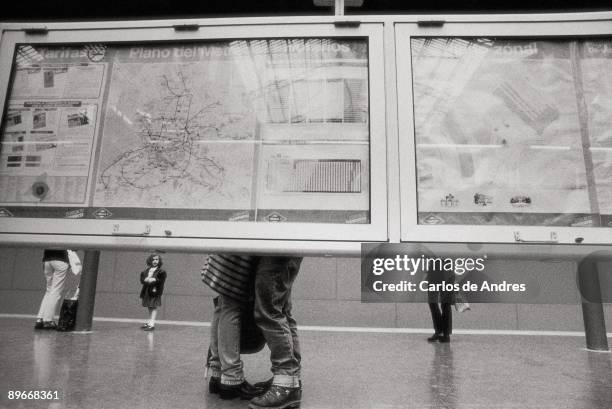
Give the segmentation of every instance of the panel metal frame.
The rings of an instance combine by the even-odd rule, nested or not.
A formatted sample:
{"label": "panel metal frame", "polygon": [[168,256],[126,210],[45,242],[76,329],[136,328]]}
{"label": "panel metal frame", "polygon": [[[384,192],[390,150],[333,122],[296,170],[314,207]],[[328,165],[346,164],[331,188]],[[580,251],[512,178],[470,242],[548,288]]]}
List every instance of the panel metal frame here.
{"label": "panel metal frame", "polygon": [[[612,244],[612,227],[583,227],[486,225],[426,225],[417,223],[417,188],[414,119],[412,115],[403,115],[399,112],[397,125],[399,134],[400,164],[400,194],[402,219],[401,228],[401,242],[428,242],[451,243],[456,242],[546,244],[584,244],[607,245]],[[514,16],[506,21],[489,21],[490,17],[481,21],[466,22],[458,21],[446,22],[442,25],[407,22],[395,24],[396,43],[398,107],[413,106],[412,70],[409,44],[412,37],[497,37],[521,39],[540,38],[579,38],[605,36],[612,37],[612,21],[586,19],[582,22],[578,15],[571,19],[559,21],[558,16],[551,16],[551,21],[544,21],[528,16],[518,19]]]}
{"label": "panel metal frame", "polygon": [[[387,240],[387,186],[379,181],[387,180],[386,166],[385,106],[377,101],[384,101],[384,77],[383,28],[381,23],[363,24],[349,29],[336,27],[333,23],[259,24],[198,24],[199,30],[181,30],[181,26],[192,21],[181,20],[164,22],[82,23],[59,23],[52,25],[45,35],[25,30],[29,26],[9,25],[4,27],[0,49],[0,109],[4,112],[14,51],[17,44],[69,44],[73,43],[142,44],[177,43],[198,41],[246,39],[335,38],[364,38],[368,43],[369,120],[370,142],[369,151],[370,167],[370,224],[352,224],[228,221],[130,220],[53,219],[45,218],[0,218],[0,243],[30,242],[42,245],[48,243],[47,233],[52,233],[69,242],[76,237],[86,238],[90,245],[118,246],[117,237],[126,238],[120,246],[152,247],[146,242],[157,237],[160,247],[177,248],[194,248],[193,239],[226,239],[227,247],[242,251],[246,247],[252,250],[269,248],[261,240],[281,241],[292,240],[321,242],[321,251],[325,251],[327,241],[355,242]],[[241,240],[255,240],[245,246]],[[357,249],[353,243],[348,247]]]}

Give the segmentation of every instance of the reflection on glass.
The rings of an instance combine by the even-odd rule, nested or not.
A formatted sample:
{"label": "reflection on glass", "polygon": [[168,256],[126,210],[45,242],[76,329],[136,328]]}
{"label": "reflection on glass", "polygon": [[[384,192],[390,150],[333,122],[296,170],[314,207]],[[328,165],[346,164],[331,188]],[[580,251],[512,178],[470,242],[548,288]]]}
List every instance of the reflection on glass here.
{"label": "reflection on glass", "polygon": [[410,41],[413,69],[415,126],[418,184],[418,215],[420,224],[458,224],[604,226],[612,222],[610,202],[612,198],[612,132],[604,124],[612,121],[612,73],[607,68],[612,58],[612,42],[608,40],[506,40],[482,38],[414,38]]}
{"label": "reflection on glass", "polygon": [[[37,204],[52,206],[93,206],[82,217],[284,221],[344,223],[369,223],[369,148],[368,57],[367,40],[293,38],[162,44],[116,45],[19,45],[16,50],[14,74],[1,136],[0,175],[0,203],[22,206]],[[39,212],[16,209],[21,217],[39,217]],[[47,193],[40,195],[32,187],[43,182]],[[96,214],[103,207],[105,214]]]}

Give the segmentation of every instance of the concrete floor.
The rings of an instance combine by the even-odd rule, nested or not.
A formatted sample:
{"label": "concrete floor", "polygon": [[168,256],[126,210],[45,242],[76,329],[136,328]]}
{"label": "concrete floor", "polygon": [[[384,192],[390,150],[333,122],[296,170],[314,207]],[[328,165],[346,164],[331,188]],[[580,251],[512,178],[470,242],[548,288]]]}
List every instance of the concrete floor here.
{"label": "concrete floor", "polygon": [[[428,344],[424,334],[333,332],[302,330],[301,335],[303,354],[303,408],[581,408],[612,408],[612,354],[586,351],[583,337],[506,335],[454,335],[450,344]],[[204,355],[208,345],[208,327],[157,324],[156,332],[143,333],[137,323],[95,321],[92,333],[62,333],[33,330],[33,319],[0,318],[0,406],[9,408],[247,408],[247,401],[222,401],[208,394],[204,376]],[[266,347],[261,353],[244,356],[247,379],[253,382],[269,378],[268,351]],[[9,390],[58,390],[58,401],[7,400]]]}

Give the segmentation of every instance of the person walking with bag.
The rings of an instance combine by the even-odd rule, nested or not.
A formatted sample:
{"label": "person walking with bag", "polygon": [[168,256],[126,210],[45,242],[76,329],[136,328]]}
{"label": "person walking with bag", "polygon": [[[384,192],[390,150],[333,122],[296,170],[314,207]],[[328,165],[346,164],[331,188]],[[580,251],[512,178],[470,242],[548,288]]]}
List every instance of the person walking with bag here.
{"label": "person walking with bag", "polygon": [[42,260],[43,264],[43,270],[46,280],[46,290],[40,305],[34,329],[54,330],[58,327],[54,320],[53,320],[60,302],[63,298],[67,276],[70,267],[68,254],[68,250],[64,249],[45,249]]}
{"label": "person walking with bag", "polygon": [[[212,371],[209,380],[209,393],[218,393],[221,399],[233,399],[238,397],[246,400],[263,394],[265,390],[262,385],[256,386],[249,383],[245,378],[241,356],[241,345],[245,344],[241,338],[241,329],[248,320],[248,315],[253,315],[253,283],[258,257],[221,254],[211,254],[201,271],[202,281],[219,295],[214,300],[214,312],[211,324],[211,332],[209,352],[207,359],[207,370]],[[261,347],[265,344],[262,338]]]}
{"label": "person walking with bag", "polygon": [[167,274],[162,268],[163,262],[161,256],[155,253],[151,253],[146,260],[147,268],[140,273],[140,280],[142,287],[140,294],[142,301],[142,306],[148,308],[149,316],[148,322],[141,327],[144,331],[151,331],[155,329],[155,322],[157,315],[157,308],[161,306],[161,298],[163,294],[164,286]]}

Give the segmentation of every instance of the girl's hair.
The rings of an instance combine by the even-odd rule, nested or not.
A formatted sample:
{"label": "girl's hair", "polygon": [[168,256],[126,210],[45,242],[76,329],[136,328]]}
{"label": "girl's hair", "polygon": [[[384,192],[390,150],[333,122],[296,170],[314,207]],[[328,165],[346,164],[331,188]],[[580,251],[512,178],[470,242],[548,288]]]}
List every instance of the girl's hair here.
{"label": "girl's hair", "polygon": [[146,262],[147,266],[151,267],[152,266],[152,262],[154,257],[158,257],[159,261],[158,263],[158,267],[161,267],[163,263],[161,255],[160,255],[156,253],[152,253],[147,257]]}

